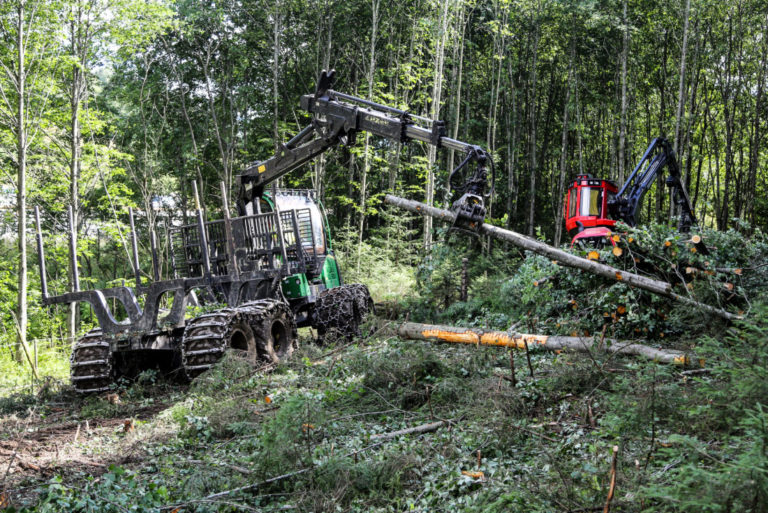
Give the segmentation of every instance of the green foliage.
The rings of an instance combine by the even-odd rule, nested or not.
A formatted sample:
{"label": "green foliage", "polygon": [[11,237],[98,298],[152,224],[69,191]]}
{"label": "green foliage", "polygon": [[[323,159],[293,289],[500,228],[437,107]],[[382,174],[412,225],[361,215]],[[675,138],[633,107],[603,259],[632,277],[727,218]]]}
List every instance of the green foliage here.
{"label": "green foliage", "polygon": [[83,488],[74,488],[64,485],[60,477],[55,477],[42,488],[40,503],[33,508],[22,508],[19,512],[29,512],[52,513],[64,511],[75,513],[121,513],[128,510],[139,513],[153,513],[169,502],[168,490],[164,485],[139,479],[136,474],[121,467],[111,465],[107,473],[103,474],[98,480],[90,479]]}
{"label": "green foliage", "polygon": [[[505,329],[514,323],[518,331],[553,334],[598,334],[605,329],[608,336],[623,339],[646,338],[659,340],[680,334],[688,342],[718,326],[712,322],[701,324],[702,313],[664,298],[629,287],[618,281],[600,278],[583,271],[560,266],[543,256],[528,254],[518,262],[513,252],[496,246],[490,256],[471,254],[469,268],[470,282],[469,301],[458,302],[461,273],[462,248],[451,245],[436,245],[420,265],[417,277],[420,297],[411,308],[412,319],[463,325],[477,325]],[[687,295],[698,301],[736,311],[750,312],[752,303],[768,297],[768,269],[759,264],[768,258],[768,247],[764,235],[758,229],[748,240],[738,231],[698,230],[709,251],[703,255],[690,240],[691,234],[681,234],[666,226],[653,224],[640,228],[618,227],[620,256],[616,256],[610,244],[596,252],[599,260],[616,268],[670,282],[678,294]],[[585,258],[595,249],[591,247],[576,247],[572,251]]]}
{"label": "green foliage", "polygon": [[[373,41],[372,3],[352,1],[328,6],[303,2],[75,0],[40,2],[28,30],[29,112],[40,117],[27,126],[36,134],[29,147],[29,200],[42,208],[51,291],[68,290],[65,209],[70,192],[71,80],[77,70],[86,80],[79,118],[82,130],[79,256],[83,286],[119,285],[133,274],[125,245],[128,206],[139,206],[140,268],[149,276],[148,228],[160,234],[162,276],[170,276],[164,229],[183,220],[179,211],[153,214],[149,203],[157,195],[191,203],[189,181],[196,180],[209,215],[220,210],[218,184],[223,179],[236,197],[236,174],[255,160],[262,160],[309,121],[296,108],[299,96],[312,92],[318,70],[331,64],[339,70],[338,90],[369,97],[422,116],[435,111],[452,138],[484,145],[496,163],[497,180],[492,217],[547,240],[562,215],[556,210],[561,158],[567,180],[578,171],[615,179],[621,154],[625,171],[648,144],[649,131],[676,133],[675,84],[685,83],[679,158],[700,223],[722,229],[700,231],[710,254],[694,251],[688,237],[652,221],[663,221],[670,208],[661,179],[648,193],[640,228],[618,227],[622,256],[599,250],[600,261],[672,283],[675,292],[758,319],[765,314],[768,247],[762,228],[768,216],[760,89],[765,81],[765,8],[761,2],[696,4],[691,15],[686,75],[681,76],[683,26],[679,2],[632,4],[625,20],[620,2],[379,2],[378,37]],[[583,334],[634,339],[697,351],[711,372],[695,376],[619,358],[532,355],[530,377],[524,357],[517,355],[517,386],[499,376],[509,370],[509,355],[467,348],[428,349],[413,343],[377,337],[374,345],[302,350],[295,360],[266,375],[231,357],[203,376],[157,421],[162,437],[142,439],[141,473],[112,468],[99,479],[52,483],[39,495],[41,511],[143,511],[287,473],[310,468],[293,479],[230,498],[265,510],[287,508],[317,511],[585,511],[603,504],[611,444],[621,444],[619,508],[634,511],[765,511],[765,328],[759,321],[728,327],[690,308],[502,246],[452,237],[421,254],[422,221],[382,205],[385,192],[423,200],[429,167],[426,145],[370,138],[368,147],[343,146],[282,179],[283,185],[316,188],[327,206],[346,281],[367,283],[377,301],[399,302],[412,320],[556,334]],[[119,418],[153,403],[152,390],[168,386],[149,373],[119,387],[123,406],[98,398],[74,400],[52,388],[36,398],[27,367],[14,353],[18,252],[13,236],[15,219],[9,210],[0,227],[6,235],[0,245],[0,411],[9,423],[48,414],[48,393],[69,404],[72,418]],[[3,32],[0,59],[9,72],[1,74],[0,157],[4,197],[14,197],[17,100],[13,88],[16,0],[0,4]],[[29,338],[62,338],[66,309],[41,307],[39,278],[31,272]],[[453,419],[451,428],[376,445],[370,436],[437,419]],[[435,204],[450,205],[447,174],[463,156],[440,150],[435,165]],[[41,373],[65,379],[69,344],[39,354]],[[622,114],[620,59],[627,30],[630,35],[627,113]],[[459,301],[462,260],[469,257],[469,300]],[[482,450],[485,482],[460,474],[475,467],[476,450]],[[95,323],[86,305],[79,308],[81,332]],[[81,6],[92,18],[77,26],[75,16]],[[616,145],[619,126],[626,126],[625,148]],[[200,512],[238,506],[195,504]],[[87,35],[77,56],[71,38]],[[361,171],[367,160],[367,188],[363,192]],[[441,98],[435,80],[443,70]]]}
{"label": "green foliage", "polygon": [[414,288],[415,280],[410,265],[414,258],[414,244],[411,231],[407,229],[404,219],[390,213],[393,224],[365,241],[358,241],[358,235],[351,230],[341,230],[334,235],[334,242],[343,278],[346,283],[364,283],[368,285],[371,294],[375,301],[396,301],[411,294]]}

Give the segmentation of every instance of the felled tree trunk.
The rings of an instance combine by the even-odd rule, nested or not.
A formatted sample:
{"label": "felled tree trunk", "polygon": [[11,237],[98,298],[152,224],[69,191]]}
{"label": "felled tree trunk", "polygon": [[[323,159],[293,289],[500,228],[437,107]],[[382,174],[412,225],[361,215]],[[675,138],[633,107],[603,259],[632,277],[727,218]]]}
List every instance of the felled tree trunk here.
{"label": "felled tree trunk", "polygon": [[642,344],[605,338],[598,346],[591,337],[552,336],[529,334],[511,334],[506,332],[439,325],[432,325],[406,322],[399,326],[397,332],[401,338],[413,340],[504,347],[515,349],[526,349],[526,344],[531,351],[538,348],[550,351],[571,350],[581,352],[604,352],[635,356],[662,363],[683,366],[703,366],[703,360],[698,360],[683,352],[655,348]]}
{"label": "felled tree trunk", "polygon": [[[730,321],[741,319],[741,316],[733,314],[722,309],[710,306],[674,292],[670,283],[658,280],[626,271],[595,261],[586,259],[556,248],[545,243],[522,235],[513,231],[483,223],[479,228],[479,233],[510,242],[516,246],[553,259],[557,264],[580,269],[612,280],[616,280],[641,289],[669,298],[678,302],[692,306]],[[429,206],[422,203],[386,194],[386,202],[409,211],[452,223],[455,219],[455,214],[447,210]]]}

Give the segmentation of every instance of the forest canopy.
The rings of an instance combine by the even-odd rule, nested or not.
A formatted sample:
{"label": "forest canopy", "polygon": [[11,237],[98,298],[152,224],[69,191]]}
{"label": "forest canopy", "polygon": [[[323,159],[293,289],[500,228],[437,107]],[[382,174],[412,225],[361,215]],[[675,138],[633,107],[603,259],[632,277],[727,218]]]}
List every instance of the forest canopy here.
{"label": "forest canopy", "polygon": [[[128,0],[12,0],[0,6],[0,145],[8,268],[2,300],[5,329],[26,331],[26,296],[36,305],[37,285],[27,295],[27,239],[13,235],[31,231],[31,206],[40,207],[45,229],[53,232],[50,272],[59,291],[71,286],[64,236],[69,206],[77,232],[75,247],[87,286],[117,283],[131,273],[126,240],[128,206],[143,212],[138,229],[162,225],[192,199],[192,181],[199,188],[210,218],[220,216],[222,180],[236,199],[238,173],[251,163],[266,159],[310,120],[299,107],[300,95],[311,93],[322,69],[338,70],[337,90],[446,122],[448,135],[483,147],[492,155],[498,177],[489,213],[490,222],[563,244],[562,201],[568,182],[581,173],[624,182],[652,138],[662,135],[672,141],[696,216],[703,226],[749,232],[767,220],[765,127],[768,116],[764,92],[768,70],[768,7],[761,1],[509,1],[424,0],[404,2],[264,1]],[[403,219],[384,208],[383,195],[389,192],[441,205],[450,203],[447,178],[462,156],[420,143],[403,144],[359,134],[356,145],[339,147],[283,179],[281,186],[314,188],[328,211],[332,228],[358,244],[397,222],[413,238],[420,232],[424,248],[433,241],[432,222]],[[661,179],[645,199],[642,222],[669,220],[669,197]],[[37,337],[54,330],[50,320],[31,327]],[[67,332],[75,334],[75,313],[67,321]],[[169,272],[167,260],[160,262],[163,276]]]}

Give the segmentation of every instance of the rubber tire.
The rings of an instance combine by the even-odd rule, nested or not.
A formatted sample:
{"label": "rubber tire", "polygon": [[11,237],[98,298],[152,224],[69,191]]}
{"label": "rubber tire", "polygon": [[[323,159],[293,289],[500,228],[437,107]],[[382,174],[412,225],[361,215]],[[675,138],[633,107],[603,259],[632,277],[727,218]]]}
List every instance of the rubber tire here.
{"label": "rubber tire", "polygon": [[252,326],[259,358],[270,363],[277,363],[289,359],[297,344],[297,330],[292,312],[285,306],[281,304],[267,310],[262,318],[255,321]]}
{"label": "rubber tire", "polygon": [[[100,328],[95,328],[80,338],[74,346],[70,358],[70,377],[76,377],[93,374],[94,371],[104,373],[101,377],[90,380],[85,380],[79,381],[77,385],[72,384],[78,392],[95,388],[107,389],[114,379],[113,356],[110,351],[108,343],[102,339]],[[99,360],[97,359],[108,360],[107,367],[95,366],[78,366],[72,365],[78,361],[82,361]],[[81,345],[96,341],[100,342],[104,345],[92,347],[81,347]]]}
{"label": "rubber tire", "polygon": [[232,326],[227,344],[230,349],[244,353],[248,361],[253,364],[257,363],[260,357],[258,343],[256,335],[252,326],[242,320],[238,319]]}

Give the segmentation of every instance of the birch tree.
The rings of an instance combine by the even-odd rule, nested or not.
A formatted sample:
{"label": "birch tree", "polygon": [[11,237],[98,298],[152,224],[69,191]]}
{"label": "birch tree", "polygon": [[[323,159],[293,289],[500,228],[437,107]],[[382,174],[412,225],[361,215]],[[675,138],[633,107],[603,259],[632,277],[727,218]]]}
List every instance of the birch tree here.
{"label": "birch tree", "polygon": [[[439,119],[442,96],[443,78],[443,69],[447,36],[447,30],[449,18],[449,5],[452,0],[440,0],[440,14],[438,28],[437,46],[435,50],[433,84],[430,115],[433,120]],[[426,187],[426,203],[431,206],[434,202],[435,184],[434,166],[436,161],[436,154],[437,148],[431,144],[428,149],[428,165]],[[432,245],[432,220],[427,218],[424,224],[424,246],[427,250]]]}
{"label": "birch tree", "polygon": [[16,359],[21,361],[23,353],[34,370],[27,344],[28,302],[28,280],[26,228],[27,222],[27,171],[29,150],[40,133],[41,123],[47,112],[50,97],[54,90],[53,75],[55,71],[58,33],[55,17],[55,5],[44,1],[15,0],[4,3],[0,9],[0,38],[5,49],[0,51],[0,126],[9,131],[15,143],[15,152],[8,155],[16,166],[16,203],[18,259],[17,283],[18,287],[15,317],[17,333]]}

